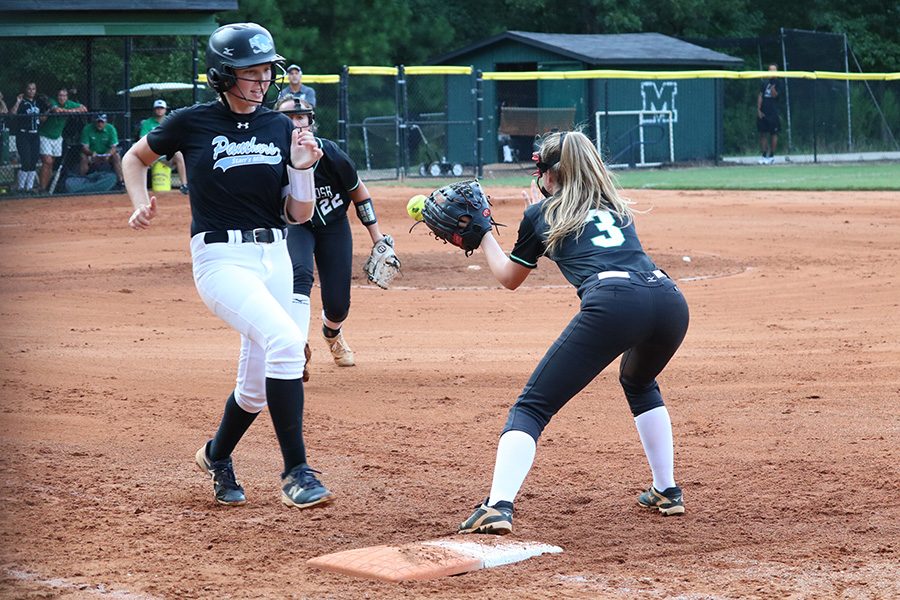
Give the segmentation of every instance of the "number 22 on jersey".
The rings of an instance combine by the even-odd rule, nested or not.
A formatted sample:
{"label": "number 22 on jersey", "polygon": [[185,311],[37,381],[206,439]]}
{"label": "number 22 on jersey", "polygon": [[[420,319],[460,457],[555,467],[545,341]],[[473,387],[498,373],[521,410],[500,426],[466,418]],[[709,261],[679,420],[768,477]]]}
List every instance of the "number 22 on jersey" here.
{"label": "number 22 on jersey", "polygon": [[591,209],[585,221],[587,223],[591,223],[596,227],[600,234],[591,238],[591,242],[596,246],[605,248],[609,248],[621,246],[624,242],[625,238],[620,228],[615,225],[615,220],[612,214],[605,210]]}
{"label": "number 22 on jersey", "polygon": [[323,193],[318,200],[319,204],[319,210],[323,216],[344,204],[339,192],[332,197],[330,194],[330,187],[328,193]]}

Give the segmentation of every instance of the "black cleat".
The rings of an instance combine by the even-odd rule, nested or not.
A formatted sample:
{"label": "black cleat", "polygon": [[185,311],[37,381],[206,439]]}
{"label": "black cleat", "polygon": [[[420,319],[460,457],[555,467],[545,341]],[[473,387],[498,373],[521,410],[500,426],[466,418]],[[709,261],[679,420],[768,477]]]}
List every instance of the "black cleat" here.
{"label": "black cleat", "polygon": [[247,503],[244,490],[236,479],[231,457],[217,461],[211,461],[208,456],[209,442],[198,450],[195,456],[196,463],[201,470],[210,475],[213,481],[215,500],[220,504],[231,506],[238,506]]}
{"label": "black cleat", "polygon": [[334,496],[317,478],[315,474],[320,473],[304,463],[295,467],[282,478],[282,501],[286,506],[301,508],[306,508],[332,501]]}
{"label": "black cleat", "polygon": [[660,492],[651,485],[649,489],[642,493],[638,498],[638,504],[643,507],[647,508],[656,509],[665,516],[680,515],[684,514],[685,510],[683,500],[683,494],[681,488],[676,486],[668,488]]}
{"label": "black cleat", "polygon": [[471,516],[458,526],[458,533],[464,534],[473,533],[504,535],[512,532],[513,508],[513,503],[505,501],[500,501],[491,506],[486,505],[490,498],[486,498],[484,502],[477,507]]}

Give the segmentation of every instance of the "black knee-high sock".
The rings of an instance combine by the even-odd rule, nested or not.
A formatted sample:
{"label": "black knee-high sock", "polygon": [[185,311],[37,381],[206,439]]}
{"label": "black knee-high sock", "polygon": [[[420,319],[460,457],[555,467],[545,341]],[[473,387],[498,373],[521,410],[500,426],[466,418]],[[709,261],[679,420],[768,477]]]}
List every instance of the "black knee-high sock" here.
{"label": "black knee-high sock", "polygon": [[276,379],[266,377],[266,391],[269,410],[282,453],[286,473],[299,464],[306,463],[306,452],[302,430],[302,423],[304,396],[301,379],[285,380]]}
{"label": "black knee-high sock", "polygon": [[223,416],[216,434],[209,447],[209,459],[215,461],[229,457],[244,434],[256,418],[259,413],[250,413],[241,408],[236,402],[233,391],[226,402]]}

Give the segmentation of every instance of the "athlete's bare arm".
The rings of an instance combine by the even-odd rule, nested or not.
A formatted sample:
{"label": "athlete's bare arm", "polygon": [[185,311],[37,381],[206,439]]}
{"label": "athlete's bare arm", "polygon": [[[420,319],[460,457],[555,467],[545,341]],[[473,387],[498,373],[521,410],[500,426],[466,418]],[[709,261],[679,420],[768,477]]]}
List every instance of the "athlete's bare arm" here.
{"label": "athlete's bare arm", "polygon": [[123,177],[127,193],[133,205],[134,211],[129,219],[129,226],[135,229],[144,229],[150,226],[152,220],[156,215],[156,197],[150,197],[147,191],[146,180],[148,167],[161,156],[151,150],[145,136],[139,140],[131,147],[122,160]]}
{"label": "athlete's bare arm", "polygon": [[511,290],[518,288],[526,279],[532,270],[510,260],[491,232],[487,232],[482,240],[481,248],[484,253],[491,271],[500,284]]}

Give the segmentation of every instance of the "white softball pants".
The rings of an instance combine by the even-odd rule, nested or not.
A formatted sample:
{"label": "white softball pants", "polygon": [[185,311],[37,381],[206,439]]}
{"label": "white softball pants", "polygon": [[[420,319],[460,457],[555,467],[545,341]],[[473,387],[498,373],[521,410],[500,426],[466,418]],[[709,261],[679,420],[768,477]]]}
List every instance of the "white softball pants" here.
{"label": "white softball pants", "polygon": [[241,345],[234,399],[240,407],[248,412],[259,413],[266,405],[265,378],[288,380],[301,378],[305,361],[304,353],[305,337],[289,314],[292,298],[293,270],[285,239],[280,236],[277,242],[269,244],[240,243],[240,231],[230,233],[228,242],[206,244],[202,232],[191,239],[194,281],[200,296],[209,309],[241,334]]}

